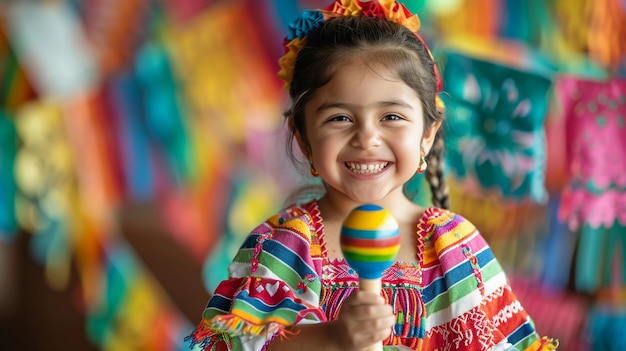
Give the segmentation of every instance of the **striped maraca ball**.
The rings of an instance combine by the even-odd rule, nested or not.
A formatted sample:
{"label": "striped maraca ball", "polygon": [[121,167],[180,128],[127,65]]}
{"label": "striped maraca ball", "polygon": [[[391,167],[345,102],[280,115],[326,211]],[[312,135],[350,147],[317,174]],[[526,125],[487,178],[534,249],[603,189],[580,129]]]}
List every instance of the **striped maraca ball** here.
{"label": "striped maraca ball", "polygon": [[367,204],[355,208],[344,221],[341,230],[340,240],[342,252],[347,262],[358,274],[360,278],[371,279],[381,278],[383,271],[392,265],[399,249],[400,243],[399,226],[389,211],[377,205]]}

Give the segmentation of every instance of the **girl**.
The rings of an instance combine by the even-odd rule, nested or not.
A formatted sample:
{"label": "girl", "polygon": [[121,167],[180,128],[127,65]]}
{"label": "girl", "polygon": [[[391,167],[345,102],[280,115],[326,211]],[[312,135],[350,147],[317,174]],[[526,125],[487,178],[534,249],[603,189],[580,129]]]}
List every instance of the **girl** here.
{"label": "girl", "polygon": [[[324,180],[325,193],[319,199],[288,207],[253,230],[241,247],[229,268],[229,279],[219,285],[204,311],[202,320],[187,339],[194,348],[208,350],[362,350],[382,341],[388,350],[555,350],[556,342],[538,337],[530,319],[511,290],[503,272],[486,243],[472,224],[460,216],[438,207],[447,207],[447,197],[441,171],[442,140],[438,133],[443,119],[442,108],[438,95],[441,85],[437,68],[428,49],[418,34],[419,19],[395,1],[338,1],[321,11],[307,11],[291,25],[279,74],[288,87],[292,105],[285,113],[292,136],[310,165],[311,174]],[[380,295],[358,291],[358,277],[341,256],[339,236],[342,222],[351,210],[364,203],[373,203],[389,210],[400,224],[401,246],[396,261],[383,275],[383,287]],[[426,171],[432,190],[434,207],[424,209],[411,202],[403,192],[403,185],[417,173]]]}

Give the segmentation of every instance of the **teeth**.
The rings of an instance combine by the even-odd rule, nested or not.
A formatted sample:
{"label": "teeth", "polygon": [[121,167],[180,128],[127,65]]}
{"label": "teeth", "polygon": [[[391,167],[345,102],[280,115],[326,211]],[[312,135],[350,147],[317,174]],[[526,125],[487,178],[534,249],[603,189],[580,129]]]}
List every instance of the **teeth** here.
{"label": "teeth", "polygon": [[346,162],[347,167],[353,172],[359,174],[370,174],[377,173],[384,169],[388,164],[388,162],[372,163],[367,164],[363,164],[352,162]]}

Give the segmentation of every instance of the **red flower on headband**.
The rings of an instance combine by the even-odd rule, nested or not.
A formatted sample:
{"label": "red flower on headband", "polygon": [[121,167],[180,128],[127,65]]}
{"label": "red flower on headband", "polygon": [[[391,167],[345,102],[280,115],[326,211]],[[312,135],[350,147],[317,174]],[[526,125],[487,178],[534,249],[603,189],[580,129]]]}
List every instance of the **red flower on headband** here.
{"label": "red flower on headband", "polygon": [[385,16],[386,12],[384,10],[378,2],[370,1],[371,2],[367,2],[361,3],[362,8],[363,16],[367,17],[380,18],[385,18]]}

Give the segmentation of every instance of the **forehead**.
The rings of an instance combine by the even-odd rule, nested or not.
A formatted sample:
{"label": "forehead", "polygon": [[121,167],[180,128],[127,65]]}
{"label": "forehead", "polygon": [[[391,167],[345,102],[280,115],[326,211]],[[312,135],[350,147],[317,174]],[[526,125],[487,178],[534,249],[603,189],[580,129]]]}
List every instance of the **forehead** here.
{"label": "forehead", "polygon": [[330,80],[324,85],[317,90],[313,96],[312,102],[316,101],[329,99],[354,103],[358,103],[400,100],[408,104],[422,106],[418,93],[403,81],[396,72],[383,64],[379,63],[366,62],[358,58],[353,58],[341,61],[333,68]]}

